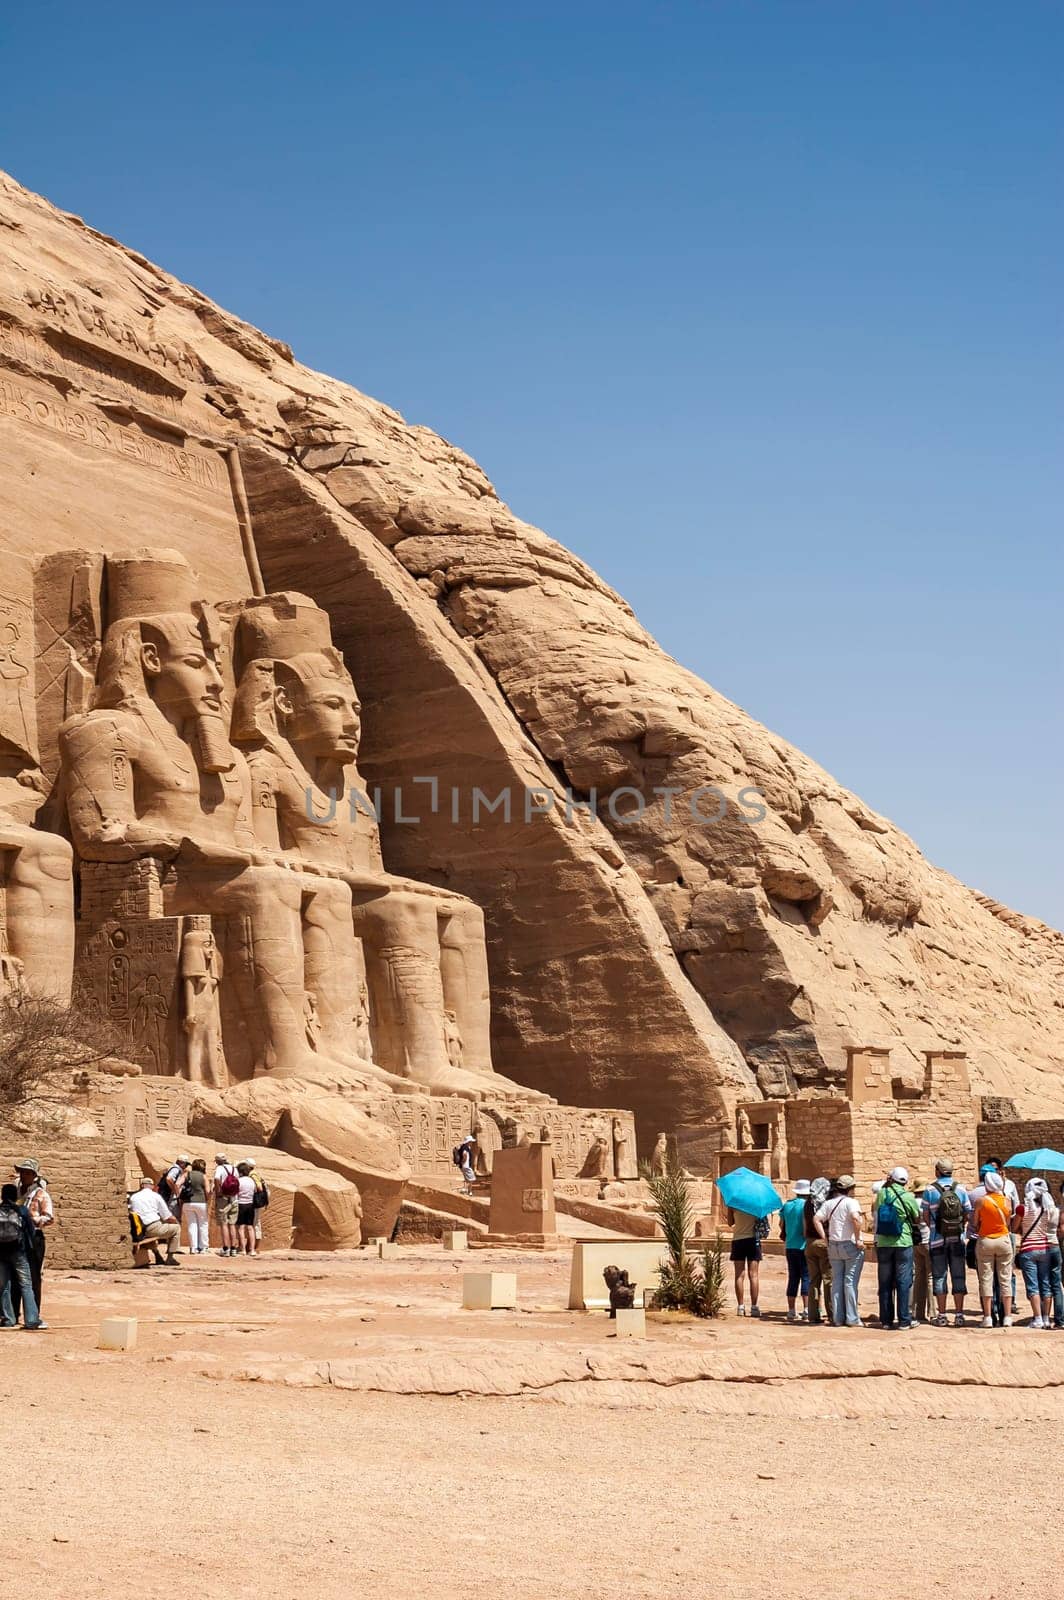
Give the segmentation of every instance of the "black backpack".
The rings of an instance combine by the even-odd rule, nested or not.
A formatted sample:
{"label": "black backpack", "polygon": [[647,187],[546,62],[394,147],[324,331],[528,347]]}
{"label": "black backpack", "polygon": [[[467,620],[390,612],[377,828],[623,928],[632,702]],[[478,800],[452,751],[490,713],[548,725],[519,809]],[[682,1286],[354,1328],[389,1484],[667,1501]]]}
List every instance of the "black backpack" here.
{"label": "black backpack", "polygon": [[461,1169],[463,1162],[465,1146],[461,1145],[456,1145],[452,1151],[452,1162],[457,1167]]}
{"label": "black backpack", "polygon": [[937,1230],[942,1240],[953,1240],[961,1238],[964,1228],[964,1209],[954,1185],[948,1187],[940,1189],[936,1217]]}
{"label": "black backpack", "polygon": [[256,1185],[253,1203],[254,1208],[258,1210],[266,1208],[270,1202],[270,1197],[268,1188],[265,1180],[260,1177],[256,1180]]}
{"label": "black backpack", "polygon": [[24,1242],[23,1220],[20,1211],[14,1207],[3,1205],[0,1209],[0,1252],[9,1253],[22,1249]]}

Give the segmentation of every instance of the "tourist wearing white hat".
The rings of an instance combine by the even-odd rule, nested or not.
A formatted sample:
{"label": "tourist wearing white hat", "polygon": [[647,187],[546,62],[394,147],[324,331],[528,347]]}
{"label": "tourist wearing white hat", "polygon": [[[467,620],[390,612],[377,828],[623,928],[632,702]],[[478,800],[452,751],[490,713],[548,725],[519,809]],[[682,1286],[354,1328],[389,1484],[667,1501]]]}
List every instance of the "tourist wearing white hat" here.
{"label": "tourist wearing white hat", "polygon": [[[54,1206],[36,1158],[26,1157],[17,1161],[14,1169],[18,1185],[18,1204],[25,1207],[34,1230],[32,1237],[34,1248],[29,1261],[33,1290],[39,1316],[41,1312],[43,1268],[46,1251],[46,1229],[54,1223]],[[18,1284],[13,1288],[13,1298],[18,1298]]]}
{"label": "tourist wearing white hat", "polygon": [[878,1189],[875,1206],[875,1243],[877,1256],[880,1324],[884,1329],[910,1330],[913,1325],[911,1307],[915,1242],[920,1233],[920,1208],[915,1196],[908,1188],[909,1176],[906,1168],[897,1165]]}
{"label": "tourist wearing white hat", "polygon": [[[793,1197],[782,1206],[780,1216],[780,1237],[784,1243],[788,1272],[786,1295],[788,1308],[786,1320],[790,1323],[808,1319],[809,1272],[806,1254],[806,1204],[810,1191],[810,1180],[798,1179],[793,1182]],[[800,1319],[797,1310],[797,1300],[800,1292],[802,1303]]]}

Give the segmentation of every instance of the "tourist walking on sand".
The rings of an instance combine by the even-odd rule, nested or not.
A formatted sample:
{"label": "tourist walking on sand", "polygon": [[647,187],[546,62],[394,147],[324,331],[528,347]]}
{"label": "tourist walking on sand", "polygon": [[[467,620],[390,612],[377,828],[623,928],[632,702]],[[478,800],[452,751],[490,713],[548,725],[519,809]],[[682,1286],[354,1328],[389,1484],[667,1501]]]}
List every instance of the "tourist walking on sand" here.
{"label": "tourist walking on sand", "polygon": [[248,1161],[241,1161],[237,1166],[238,1183],[237,1198],[237,1253],[253,1256],[257,1254],[255,1234],[256,1211],[255,1202],[256,1187]]}
{"label": "tourist walking on sand", "polygon": [[[43,1268],[46,1251],[46,1230],[53,1225],[55,1216],[54,1206],[36,1158],[25,1158],[16,1164],[15,1170],[18,1186],[18,1203],[26,1207],[33,1229],[32,1248],[29,1261],[34,1296],[39,1316],[42,1306]],[[12,1296],[17,1300],[19,1291],[17,1284]]]}
{"label": "tourist walking on sand", "polygon": [[1060,1215],[1043,1177],[1033,1177],[1025,1184],[1024,1197],[1013,1218],[1013,1230],[1018,1238],[1016,1257],[1024,1282],[1032,1312],[1032,1329],[1049,1329],[1052,1325],[1052,1299],[1050,1245],[1056,1239]]}
{"label": "tourist walking on sand", "polygon": [[835,1181],[836,1195],[825,1200],[815,1213],[814,1224],[820,1237],[826,1241],[832,1268],[832,1297],[833,1321],[836,1326],[862,1327],[859,1315],[859,1284],[864,1262],[864,1217],[860,1204],[854,1196],[856,1181],[852,1175],[844,1174]]}
{"label": "tourist walking on sand", "polygon": [[[810,1182],[806,1179],[796,1179],[793,1184],[793,1197],[783,1205],[780,1215],[780,1236],[784,1243],[788,1274],[786,1295],[787,1301],[787,1321],[791,1323],[808,1318],[809,1269],[806,1254],[806,1209],[810,1191]],[[797,1309],[797,1300],[800,1293],[802,1303],[800,1318]]]}
{"label": "tourist walking on sand", "polygon": [[932,1279],[937,1308],[934,1326],[948,1326],[946,1310],[948,1289],[952,1291],[954,1303],[954,1326],[965,1326],[964,1305],[966,1293],[966,1235],[972,1204],[965,1189],[955,1181],[952,1163],[940,1158],[935,1165],[935,1181],[924,1190],[922,1210],[925,1224],[930,1230],[930,1255]]}
{"label": "tourist walking on sand", "polygon": [[1012,1327],[1012,1274],[1014,1255],[1011,1227],[1012,1207],[1004,1192],[1004,1180],[995,1170],[987,1169],[984,1179],[984,1191],[973,1203],[971,1227],[976,1241],[976,1258],[984,1328],[992,1328],[995,1280],[1001,1298],[1003,1327]]}
{"label": "tourist walking on sand", "polygon": [[224,1257],[232,1257],[239,1253],[237,1232],[239,1175],[224,1153],[217,1153],[211,1189],[221,1242],[219,1254]]}
{"label": "tourist walking on sand", "polygon": [[18,1324],[18,1307],[14,1299],[14,1289],[18,1289],[25,1330],[44,1331],[48,1326],[41,1319],[33,1288],[31,1265],[31,1254],[34,1248],[34,1230],[27,1207],[19,1203],[18,1185],[9,1182],[0,1189],[0,1328],[15,1328]]}
{"label": "tourist walking on sand", "polygon": [[728,1208],[725,1216],[732,1231],[730,1259],[734,1266],[734,1281],[737,1315],[744,1316],[748,1313],[744,1301],[744,1278],[749,1278],[750,1302],[749,1313],[751,1317],[760,1318],[759,1297],[759,1278],[762,1250],[757,1218],[740,1210]]}
{"label": "tourist walking on sand", "polygon": [[139,1188],[130,1195],[128,1203],[129,1209],[140,1221],[143,1227],[142,1240],[166,1244],[165,1266],[180,1266],[174,1253],[180,1238],[180,1226],[163,1196],[156,1191],[151,1177],[144,1177]]}
{"label": "tourist walking on sand", "polygon": [[205,1159],[199,1158],[192,1162],[183,1185],[180,1220],[185,1224],[189,1250],[192,1255],[207,1253],[209,1248],[209,1213],[208,1206],[209,1186]]}

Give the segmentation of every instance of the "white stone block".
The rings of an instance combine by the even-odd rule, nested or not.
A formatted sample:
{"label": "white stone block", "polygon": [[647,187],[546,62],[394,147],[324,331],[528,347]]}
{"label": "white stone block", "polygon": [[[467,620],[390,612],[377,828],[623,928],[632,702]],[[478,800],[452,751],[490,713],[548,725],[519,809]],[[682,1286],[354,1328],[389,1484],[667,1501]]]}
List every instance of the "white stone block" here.
{"label": "white stone block", "polygon": [[468,1230],[446,1230],[442,1236],[443,1248],[448,1251],[468,1251]]}
{"label": "white stone block", "polygon": [[618,1338],[646,1338],[646,1320],[645,1309],[641,1307],[618,1309],[613,1326],[613,1334]]}
{"label": "white stone block", "polygon": [[100,1324],[98,1346],[100,1350],[123,1351],[132,1351],[137,1344],[138,1322],[136,1318],[103,1318]]}
{"label": "white stone block", "polygon": [[467,1309],[514,1309],[517,1303],[517,1278],[515,1273],[491,1272],[466,1272],[463,1276],[463,1307]]}
{"label": "white stone block", "polygon": [[384,1260],[397,1259],[400,1254],[400,1249],[398,1245],[386,1240],[379,1240],[377,1246],[379,1259]]}

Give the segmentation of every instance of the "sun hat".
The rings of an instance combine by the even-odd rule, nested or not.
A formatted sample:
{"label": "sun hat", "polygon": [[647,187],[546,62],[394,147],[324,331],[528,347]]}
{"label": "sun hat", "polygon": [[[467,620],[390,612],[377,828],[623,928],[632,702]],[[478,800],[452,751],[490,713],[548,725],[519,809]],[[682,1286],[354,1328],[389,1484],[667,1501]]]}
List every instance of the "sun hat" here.
{"label": "sun hat", "polygon": [[13,1169],[17,1174],[27,1170],[35,1175],[39,1176],[40,1172],[40,1167],[38,1161],[33,1158],[26,1158],[17,1161],[14,1165]]}
{"label": "sun hat", "polygon": [[800,1178],[793,1181],[793,1188],[794,1194],[796,1197],[809,1195],[811,1188],[809,1179]]}
{"label": "sun hat", "polygon": [[909,1180],[909,1174],[907,1169],[902,1166],[897,1166],[891,1170],[890,1177],[890,1181],[895,1184],[907,1184]]}
{"label": "sun hat", "polygon": [[849,1174],[839,1175],[836,1181],[837,1188],[841,1190],[853,1190],[856,1186],[856,1180],[853,1175]]}

